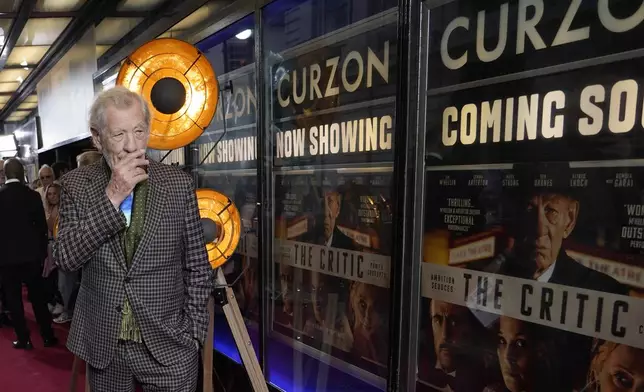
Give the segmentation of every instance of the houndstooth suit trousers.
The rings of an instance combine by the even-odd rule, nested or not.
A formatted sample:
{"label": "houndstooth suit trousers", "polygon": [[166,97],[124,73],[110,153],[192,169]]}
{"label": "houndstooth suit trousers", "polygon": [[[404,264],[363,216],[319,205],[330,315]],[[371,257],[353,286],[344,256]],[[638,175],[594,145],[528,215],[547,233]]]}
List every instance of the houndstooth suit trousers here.
{"label": "houndstooth suit trousers", "polygon": [[199,351],[196,346],[192,355],[170,366],[161,366],[153,357],[144,344],[127,341],[120,341],[111,363],[104,369],[98,369],[88,365],[90,387],[92,392],[135,392],[135,383],[141,385],[144,392],[194,392],[197,386],[199,355]]}

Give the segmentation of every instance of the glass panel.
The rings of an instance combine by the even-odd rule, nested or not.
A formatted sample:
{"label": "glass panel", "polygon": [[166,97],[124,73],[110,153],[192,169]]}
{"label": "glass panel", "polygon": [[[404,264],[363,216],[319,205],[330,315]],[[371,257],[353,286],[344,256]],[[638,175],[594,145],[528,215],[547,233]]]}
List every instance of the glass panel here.
{"label": "glass panel", "polygon": [[120,5],[116,8],[120,11],[150,11],[155,9],[165,1],[163,0],[126,0]]}
{"label": "glass panel", "polygon": [[22,1],[23,0],[2,0],[4,1],[0,1],[0,12],[4,13],[7,12],[16,12]]}
{"label": "glass panel", "polygon": [[265,7],[263,44],[268,84],[267,125],[273,139],[274,199],[274,255],[270,265],[273,279],[267,377],[272,384],[286,391],[384,390],[388,349],[389,272],[392,238],[391,194],[396,83],[397,22],[396,1],[280,0]]}
{"label": "glass panel", "polygon": [[171,28],[159,37],[172,37],[177,38],[191,29],[202,23],[215,15],[224,4],[224,3],[217,1],[212,1],[212,0],[176,24]]}
{"label": "glass panel", "polygon": [[[200,187],[213,189],[228,196],[239,210],[242,224],[242,237],[236,251],[228,262],[222,267],[229,284],[233,284],[234,291],[256,352],[259,340],[258,264],[257,235],[257,194],[256,133],[257,109],[254,48],[254,35],[235,37],[241,31],[253,30],[255,17],[251,15],[230,25],[225,29],[196,44],[212,65],[218,80],[220,92],[214,119],[197,142],[199,166]],[[215,318],[215,349],[237,362],[241,361],[231,331],[222,312],[219,308]]]}
{"label": "glass panel", "polygon": [[112,45],[97,45],[96,48],[96,57],[98,58],[102,56],[111,46]]}
{"label": "glass panel", "polygon": [[16,82],[1,82],[0,85],[0,92],[4,93],[5,92],[13,92],[18,88],[20,83]]}
{"label": "glass panel", "polygon": [[49,49],[49,46],[15,46],[11,52],[7,60],[7,65],[20,65],[24,66],[38,63]]}
{"label": "glass panel", "polygon": [[110,46],[115,44],[124,36],[140,23],[143,18],[105,18],[95,29],[95,37],[97,45],[106,45]]}
{"label": "glass panel", "polygon": [[17,82],[21,83],[31,72],[28,68],[27,70],[21,69],[6,69],[1,71],[0,72],[0,82],[4,83],[5,82]]}
{"label": "glass panel", "polygon": [[1,71],[0,72],[0,82],[12,82],[16,81],[21,82],[28,76],[31,70],[18,69],[6,69]]}
{"label": "glass panel", "polygon": [[38,0],[34,10],[38,12],[66,12],[75,11],[81,8],[81,6],[88,0]]}
{"label": "glass panel", "polygon": [[644,228],[642,200],[644,141],[643,101],[644,63],[640,54],[644,48],[644,4],[640,1],[492,1],[463,0],[447,2],[425,2],[429,30],[422,35],[430,38],[426,90],[426,200],[419,338],[418,391],[633,391],[641,387],[644,373]]}
{"label": "glass panel", "polygon": [[11,121],[20,121],[22,120],[28,116],[29,112],[15,112],[8,116],[8,120]]}
{"label": "glass panel", "polygon": [[18,107],[18,109],[36,109],[38,105],[37,103],[26,102],[22,102]]}
{"label": "glass panel", "polygon": [[41,46],[52,45],[71,20],[71,18],[34,18],[28,20],[16,44],[19,46]]}

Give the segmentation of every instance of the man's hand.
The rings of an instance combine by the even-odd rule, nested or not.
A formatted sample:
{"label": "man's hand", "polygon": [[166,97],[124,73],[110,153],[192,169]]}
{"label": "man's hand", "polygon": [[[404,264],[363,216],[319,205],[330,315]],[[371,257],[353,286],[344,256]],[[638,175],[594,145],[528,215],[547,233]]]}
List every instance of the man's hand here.
{"label": "man's hand", "polygon": [[135,152],[125,154],[116,161],[113,161],[111,167],[112,172],[110,180],[106,189],[107,198],[113,203],[114,207],[118,209],[123,201],[131,194],[135,186],[139,183],[146,180],[148,176],[147,172],[144,168],[150,163],[145,157],[145,150],[139,150]]}

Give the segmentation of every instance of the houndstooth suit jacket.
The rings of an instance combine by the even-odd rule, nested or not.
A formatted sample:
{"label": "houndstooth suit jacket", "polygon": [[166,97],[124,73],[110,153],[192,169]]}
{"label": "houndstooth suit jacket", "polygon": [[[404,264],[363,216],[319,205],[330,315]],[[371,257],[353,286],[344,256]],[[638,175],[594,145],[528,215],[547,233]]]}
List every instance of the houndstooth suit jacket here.
{"label": "houndstooth suit jacket", "polygon": [[82,268],[82,280],[67,346],[75,354],[95,368],[105,368],[110,362],[117,346],[122,317],[121,313],[126,293],[141,331],[144,343],[156,360],[165,365],[171,365],[187,357],[205,340],[208,320],[207,304],[212,288],[212,270],[208,261],[194,188],[190,177],[178,169],[149,160],[149,188],[142,237],[128,271],[120,237],[126,228],[125,216],[111,204],[105,192],[110,176],[105,159],[94,164],[74,170],[62,178],[62,185],[59,230],[53,253],[57,265],[63,270],[72,271]]}

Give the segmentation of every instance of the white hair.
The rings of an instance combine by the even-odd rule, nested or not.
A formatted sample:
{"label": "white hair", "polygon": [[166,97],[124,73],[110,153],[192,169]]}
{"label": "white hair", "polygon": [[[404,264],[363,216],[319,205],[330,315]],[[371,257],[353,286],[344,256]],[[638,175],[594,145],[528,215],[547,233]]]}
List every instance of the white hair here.
{"label": "white hair", "polygon": [[138,94],[122,86],[116,86],[98,94],[94,102],[91,107],[89,115],[89,122],[91,131],[99,134],[107,127],[105,115],[105,111],[107,107],[112,106],[118,109],[126,109],[138,102],[143,111],[145,126],[149,127],[151,120],[151,113],[147,102]]}
{"label": "white hair", "polygon": [[44,170],[50,170],[53,174],[53,168],[50,166],[46,164],[45,164],[40,167],[39,172],[40,173]]}

